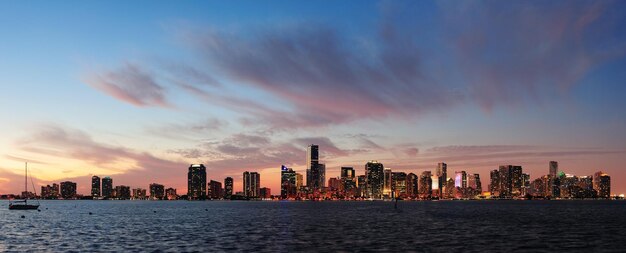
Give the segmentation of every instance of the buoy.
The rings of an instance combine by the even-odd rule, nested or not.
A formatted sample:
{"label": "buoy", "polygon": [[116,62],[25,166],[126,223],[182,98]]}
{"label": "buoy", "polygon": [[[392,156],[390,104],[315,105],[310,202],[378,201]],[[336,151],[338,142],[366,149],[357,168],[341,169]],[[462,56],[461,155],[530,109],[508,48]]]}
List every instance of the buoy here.
{"label": "buoy", "polygon": [[25,218],[24,214],[23,216],[22,214],[21,218]]}
{"label": "buoy", "polygon": [[89,215],[92,215],[92,212],[89,212]]}
{"label": "buoy", "polygon": [[152,211],[155,213],[156,213],[156,211]]}
{"label": "buoy", "polygon": [[208,211],[208,209],[205,209],[205,211]]}
{"label": "buoy", "polygon": [[41,210],[39,209],[36,210],[39,212],[41,212]]}

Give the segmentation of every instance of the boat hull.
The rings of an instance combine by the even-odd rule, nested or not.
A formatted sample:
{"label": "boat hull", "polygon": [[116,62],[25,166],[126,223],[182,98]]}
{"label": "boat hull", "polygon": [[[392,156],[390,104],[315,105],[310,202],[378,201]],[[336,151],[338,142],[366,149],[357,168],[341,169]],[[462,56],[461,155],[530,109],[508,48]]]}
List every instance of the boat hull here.
{"label": "boat hull", "polygon": [[27,205],[9,205],[9,210],[37,210],[39,207],[39,205],[29,205],[25,204]]}

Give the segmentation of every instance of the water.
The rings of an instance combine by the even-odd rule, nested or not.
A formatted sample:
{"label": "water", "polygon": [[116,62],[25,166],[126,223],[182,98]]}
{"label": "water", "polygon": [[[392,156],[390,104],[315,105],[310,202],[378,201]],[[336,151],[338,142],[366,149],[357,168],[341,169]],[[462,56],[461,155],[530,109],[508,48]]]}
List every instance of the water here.
{"label": "water", "polygon": [[0,251],[75,251],[79,252],[108,251],[245,251],[287,252],[300,251],[400,251],[437,252],[516,251],[537,252],[541,251],[626,252],[626,201],[469,201],[399,202],[397,211],[392,202],[242,202],[212,201],[198,202],[176,201],[42,201],[42,211],[8,211],[7,201],[0,201]]}

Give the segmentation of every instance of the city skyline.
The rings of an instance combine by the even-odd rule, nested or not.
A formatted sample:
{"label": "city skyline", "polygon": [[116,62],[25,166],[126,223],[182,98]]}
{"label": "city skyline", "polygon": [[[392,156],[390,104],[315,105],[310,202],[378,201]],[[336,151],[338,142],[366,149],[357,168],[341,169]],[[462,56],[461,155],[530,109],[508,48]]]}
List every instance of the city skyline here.
{"label": "city skyline", "polygon": [[[96,3],[36,1],[36,7],[26,4],[0,3],[0,32],[7,35],[0,47],[0,153],[0,194],[15,194],[23,190],[23,164],[27,161],[36,188],[73,181],[81,195],[91,195],[92,176],[114,178],[114,184],[107,184],[107,195],[117,186],[148,188],[154,182],[187,193],[189,164],[205,164],[207,182],[232,178],[235,193],[241,189],[245,171],[261,174],[259,194],[264,186],[281,195],[281,164],[297,172],[304,180],[317,177],[322,183],[341,175],[342,167],[352,167],[360,177],[367,161],[380,161],[388,170],[415,174],[417,182],[426,170],[439,177],[438,162],[447,163],[447,179],[460,175],[460,184],[471,184],[478,174],[485,190],[492,171],[503,165],[521,165],[532,181],[541,176],[563,172],[587,177],[600,170],[610,175],[612,193],[626,193],[626,102],[622,98],[626,91],[626,35],[620,29],[626,22],[625,2],[542,1],[503,3],[495,1],[437,2],[396,1],[290,2],[243,1],[236,3],[190,1],[182,3],[154,2],[100,2]],[[318,158],[306,153],[312,143],[320,146]],[[549,161],[558,161],[559,171],[549,172]],[[382,182],[406,175],[386,175],[382,170]],[[436,181],[440,190],[447,182]],[[119,10],[127,10],[134,15],[125,15]]]}

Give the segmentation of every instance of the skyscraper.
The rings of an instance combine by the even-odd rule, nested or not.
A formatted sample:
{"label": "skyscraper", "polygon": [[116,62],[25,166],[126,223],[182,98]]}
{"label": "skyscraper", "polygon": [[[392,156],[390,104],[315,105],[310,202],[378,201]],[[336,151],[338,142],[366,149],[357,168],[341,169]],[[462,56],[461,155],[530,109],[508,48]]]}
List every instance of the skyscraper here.
{"label": "skyscraper", "polygon": [[370,196],[369,195],[367,191],[367,175],[359,175],[357,178],[357,184],[358,192],[357,196],[360,197],[366,198]]}
{"label": "skyscraper", "polygon": [[231,199],[231,198],[233,194],[234,185],[233,182],[233,178],[230,177],[226,177],[224,181],[224,198],[227,199]]}
{"label": "skyscraper", "polygon": [[500,193],[500,175],[498,170],[492,170],[490,173],[490,180],[489,189],[491,196],[495,197],[499,197]]}
{"label": "skyscraper", "polygon": [[522,167],[520,166],[508,165],[504,165],[499,167],[500,192],[499,197],[507,198],[514,197],[519,197],[521,193],[522,181]]}
{"label": "skyscraper", "polygon": [[413,173],[409,173],[408,175],[407,173],[407,194],[409,198],[416,198],[418,194],[418,180],[419,180],[417,175]]}
{"label": "skyscraper", "polygon": [[403,172],[393,172],[392,175],[392,186],[393,196],[396,198],[405,198],[407,195],[407,174]]}
{"label": "skyscraper", "polygon": [[94,175],[93,177],[92,175],[91,192],[91,196],[95,198],[96,197],[100,197],[101,195],[101,181],[99,177]]}
{"label": "skyscraper", "polygon": [[357,183],[356,185],[355,170],[351,167],[341,167],[341,182],[343,189],[343,193],[347,196],[352,197],[357,194],[356,193]]}
{"label": "skyscraper", "polygon": [[61,197],[64,199],[74,199],[76,196],[76,191],[77,185],[75,182],[65,181],[66,182],[61,182],[60,185]]}
{"label": "skyscraper", "polygon": [[208,184],[208,190],[207,194],[208,198],[213,199],[220,199],[224,196],[223,195],[222,183],[218,181],[210,180],[210,181]]}
{"label": "skyscraper", "polygon": [[464,171],[458,171],[456,172],[455,173],[455,187],[464,188],[462,189],[467,188],[467,173]]}
{"label": "skyscraper", "polygon": [[557,176],[558,170],[558,162],[556,161],[550,161],[549,164],[549,175],[553,177],[553,178]]}
{"label": "skyscraper", "polygon": [[106,198],[110,198],[114,197],[113,194],[113,183],[112,178],[108,177],[104,177],[103,179],[102,177],[102,196]]}
{"label": "skyscraper", "polygon": [[325,181],[325,165],[319,163],[319,146],[314,144],[307,146],[307,185],[311,190],[315,191],[319,191],[324,187]]}
{"label": "skyscraper", "polygon": [[303,175],[300,173],[296,173],[296,189],[298,193],[303,186],[304,185],[303,180]]}
{"label": "skyscraper", "polygon": [[131,191],[129,186],[120,185],[115,187],[115,198],[118,199],[123,200],[127,200],[131,198]]}
{"label": "skyscraper", "polygon": [[260,197],[260,174],[256,172],[251,172],[245,171],[243,174],[243,186],[244,196],[251,198],[256,198]]}
{"label": "skyscraper", "polygon": [[165,190],[164,185],[159,184],[155,183],[153,183],[149,185],[150,195],[150,199],[156,200],[160,200],[164,199],[165,195]]}
{"label": "skyscraper", "polygon": [[188,199],[193,200],[202,199],[206,198],[206,188],[207,184],[206,177],[206,167],[202,164],[192,164],[188,169]]}
{"label": "skyscraper", "polygon": [[290,168],[288,168],[284,165],[282,165],[281,168],[281,199],[295,198],[296,196],[297,191],[296,182],[296,174],[294,170]]}
{"label": "skyscraper", "polygon": [[593,189],[597,192],[597,196],[600,198],[610,198],[610,176],[602,171],[599,171],[594,174],[593,179]]}
{"label": "skyscraper", "polygon": [[440,196],[444,196],[442,194],[446,184],[447,178],[447,164],[442,162],[437,164],[436,175],[438,178],[438,188],[440,192]]}
{"label": "skyscraper", "polygon": [[392,189],[392,170],[388,168],[387,167],[384,171],[383,196],[389,197],[391,195]]}
{"label": "skyscraper", "polygon": [[367,195],[369,198],[378,199],[382,199],[383,195],[384,177],[384,169],[383,164],[376,161],[369,161],[365,166],[366,177],[367,183],[366,181]]}
{"label": "skyscraper", "polygon": [[430,199],[432,195],[432,175],[431,171],[423,171],[419,178],[419,197],[422,199]]}

